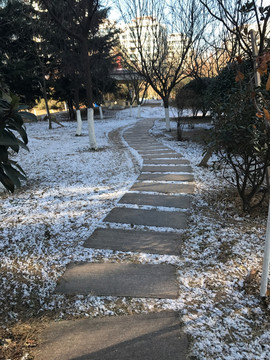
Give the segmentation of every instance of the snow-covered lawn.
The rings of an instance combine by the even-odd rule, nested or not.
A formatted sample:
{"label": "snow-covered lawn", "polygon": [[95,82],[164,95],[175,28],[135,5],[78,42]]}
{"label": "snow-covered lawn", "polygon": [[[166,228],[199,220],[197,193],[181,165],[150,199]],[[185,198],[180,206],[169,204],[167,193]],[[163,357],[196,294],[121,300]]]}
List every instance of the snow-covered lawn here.
{"label": "snow-covered lawn", "polygon": [[[265,233],[266,213],[262,212],[256,216],[239,215],[234,204],[232,189],[225,183],[220,175],[196,166],[201,159],[202,147],[192,142],[177,142],[164,132],[164,122],[156,121],[152,133],[168,146],[181,153],[190,161],[194,170],[196,185],[188,228],[181,234],[185,240],[181,256],[162,256],[157,254],[125,253],[83,248],[83,243],[139,175],[141,158],[127,146],[114,141],[114,136],[107,135],[112,131],[130,126],[137,121],[135,117],[129,117],[129,109],[118,113],[115,119],[96,120],[96,135],[99,148],[97,152],[90,151],[85,122],[82,137],[75,137],[76,124],[66,122],[64,128],[56,127],[49,131],[46,123],[39,122],[27,125],[30,153],[21,153],[18,161],[28,175],[28,183],[13,195],[1,194],[0,248],[1,252],[0,285],[1,320],[8,323],[12,320],[33,317],[48,311],[58,317],[77,316],[121,315],[136,312],[158,311],[166,309],[178,310],[182,316],[186,332],[191,335],[191,354],[198,359],[270,359],[269,308],[259,301],[259,282]],[[171,263],[178,267],[180,297],[174,300],[140,299],[86,296],[66,296],[53,294],[57,279],[62,275],[68,263],[76,261],[106,261],[111,260],[120,262]],[[142,117],[162,118],[163,108],[142,107]]]}

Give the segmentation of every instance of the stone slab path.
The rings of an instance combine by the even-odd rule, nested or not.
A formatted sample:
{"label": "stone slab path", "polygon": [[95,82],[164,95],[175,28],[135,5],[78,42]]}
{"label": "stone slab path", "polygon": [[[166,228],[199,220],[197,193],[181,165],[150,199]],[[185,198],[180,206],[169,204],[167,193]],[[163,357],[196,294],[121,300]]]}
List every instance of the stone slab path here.
{"label": "stone slab path", "polygon": [[151,226],[172,228],[181,229],[185,228],[186,224],[186,213],[155,210],[156,209],[148,210],[141,209],[125,208],[118,207],[113,209],[112,209],[110,213],[105,217],[104,221],[108,222],[121,223],[126,224],[132,226],[136,225]]}
{"label": "stone slab path", "polygon": [[[190,163],[186,160],[178,159],[177,158],[173,159],[164,159],[163,157],[162,163],[165,164],[187,164]],[[150,157],[148,157],[144,159],[144,164],[160,164],[161,162],[159,158],[158,159]]]}
{"label": "stone slab path", "polygon": [[168,183],[166,184],[157,182],[153,183],[144,182],[137,182],[132,186],[131,191],[152,192],[164,193],[168,194],[172,193],[177,194],[189,194],[194,192],[194,185],[186,184],[181,184],[181,186],[178,185],[180,184],[174,184]]}
{"label": "stone slab path", "polygon": [[140,175],[137,180],[146,180],[166,181],[185,181],[185,182],[194,180],[192,175],[190,174],[184,174],[180,173],[176,174],[177,173],[172,174],[166,173],[148,173],[146,174],[144,173]]}
{"label": "stone slab path", "polygon": [[153,253],[158,254],[175,255],[179,255],[182,243],[177,233],[162,233],[151,231],[142,231],[130,229],[129,230],[119,229],[97,228],[84,245],[86,247],[100,249],[111,249],[116,251]]}
{"label": "stone slab path", "polygon": [[137,315],[116,317],[109,317],[56,322],[49,326],[44,332],[43,336],[44,340],[41,346],[35,350],[36,354],[35,359],[42,360],[185,360],[187,357],[187,350],[188,344],[186,336],[184,336],[179,327],[179,319],[177,313],[171,312],[163,312],[161,313],[141,314]]}
{"label": "stone slab path", "polygon": [[81,294],[89,294],[101,296],[122,296],[160,298],[177,298],[178,292],[178,288],[175,279],[176,270],[173,266],[161,264],[157,265],[147,264],[104,263],[85,263],[77,265],[73,264],[67,268],[61,282],[56,288],[56,293],[72,295]]}
{"label": "stone slab path", "polygon": [[143,192],[138,193],[129,192],[131,193],[127,193],[120,199],[119,204],[128,204],[147,205],[151,206],[170,207],[182,209],[188,208],[190,204],[190,196],[176,196],[172,195],[154,194],[148,194]]}
{"label": "stone slab path", "polygon": [[[144,162],[138,179],[103,220],[95,231],[85,242],[84,247],[99,249],[108,249],[116,251],[180,256],[182,243],[181,230],[186,227],[190,197],[194,190],[192,168],[182,156],[158,142],[148,132],[154,121],[144,119],[123,134],[126,142],[139,153]],[[88,359],[112,360],[131,359],[150,360],[187,359],[188,341],[180,326],[177,312],[163,312],[146,314],[69,321],[65,321],[55,324],[50,324],[44,332],[42,345],[37,348],[37,359],[71,360]],[[179,294],[176,268],[168,264],[138,264],[122,262],[87,263],[71,263],[55,289],[56,293],[66,295],[84,295],[168,299],[176,299]]]}
{"label": "stone slab path", "polygon": [[142,172],[160,172],[171,173],[169,172],[176,173],[181,173],[186,172],[190,173],[192,172],[192,168],[189,166],[175,166],[169,165],[165,166],[159,165],[161,166],[155,165],[146,165],[142,167]]}

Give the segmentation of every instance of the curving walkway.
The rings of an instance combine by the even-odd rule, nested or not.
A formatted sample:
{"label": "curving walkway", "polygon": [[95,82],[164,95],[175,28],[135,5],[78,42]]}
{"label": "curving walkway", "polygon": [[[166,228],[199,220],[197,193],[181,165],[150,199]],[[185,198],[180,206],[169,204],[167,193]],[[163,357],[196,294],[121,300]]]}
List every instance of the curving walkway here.
{"label": "curving walkway", "polygon": [[[144,119],[124,133],[124,139],[143,157],[143,166],[136,182],[120,200],[86,242],[85,247],[156,254],[181,255],[181,235],[179,231],[186,226],[190,196],[194,189],[192,171],[187,161],[177,153],[156,141],[149,133],[154,121]],[[135,359],[148,360],[152,359],[159,360],[183,360],[187,358],[188,341],[180,326],[180,321],[177,312],[165,312],[105,318],[86,319],[73,321],[64,321],[50,325],[43,334],[43,343],[38,349],[37,359],[72,360],[94,359],[107,360]],[[94,294],[98,296],[120,296],[174,299],[178,297],[178,289],[175,266],[166,264],[93,263],[70,264],[56,289],[57,294]]]}

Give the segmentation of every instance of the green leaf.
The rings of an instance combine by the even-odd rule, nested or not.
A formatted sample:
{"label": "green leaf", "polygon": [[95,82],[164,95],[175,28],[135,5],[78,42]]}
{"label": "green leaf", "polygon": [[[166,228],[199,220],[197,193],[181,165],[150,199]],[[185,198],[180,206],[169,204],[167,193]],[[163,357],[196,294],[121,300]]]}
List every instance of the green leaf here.
{"label": "green leaf", "polygon": [[0,146],[0,163],[7,163],[8,161],[8,152],[6,147],[2,146]]}
{"label": "green leaf", "polygon": [[37,121],[37,117],[33,114],[29,112],[19,112],[19,114],[23,117],[21,118],[25,118],[31,121],[35,121],[35,122]]}
{"label": "green leaf", "polygon": [[[26,176],[25,172],[24,171],[18,163],[12,160],[9,161],[10,163],[11,164],[17,167],[17,168],[20,172],[22,174]],[[24,179],[26,179],[25,176]]]}
{"label": "green leaf", "polygon": [[[6,130],[2,130],[2,133],[0,133],[0,145],[10,146],[15,152],[18,146],[20,146],[26,150],[30,151],[29,150],[28,147],[20,140],[17,138],[10,132]],[[13,148],[14,146],[15,148],[15,149]]]}
{"label": "green leaf", "polygon": [[[12,129],[17,131],[20,135],[25,145],[27,145],[28,142],[28,138],[25,130],[24,127],[21,126],[14,122],[12,127]],[[10,126],[7,126],[7,128],[10,128]]]}
{"label": "green leaf", "polygon": [[12,97],[11,103],[10,104],[12,109],[18,108],[19,104],[19,97],[15,95],[10,96]]}
{"label": "green leaf", "polygon": [[26,180],[25,176],[20,173],[20,172],[15,169],[10,165],[4,165],[2,166],[6,174],[11,180],[13,184],[17,187],[20,187],[21,185],[20,179],[25,180]]}
{"label": "green leaf", "polygon": [[14,191],[14,185],[10,179],[4,172],[1,167],[0,169],[0,181],[7,190],[13,193]]}
{"label": "green leaf", "polygon": [[21,104],[17,107],[17,111],[25,110],[28,109],[28,106],[24,104]]}

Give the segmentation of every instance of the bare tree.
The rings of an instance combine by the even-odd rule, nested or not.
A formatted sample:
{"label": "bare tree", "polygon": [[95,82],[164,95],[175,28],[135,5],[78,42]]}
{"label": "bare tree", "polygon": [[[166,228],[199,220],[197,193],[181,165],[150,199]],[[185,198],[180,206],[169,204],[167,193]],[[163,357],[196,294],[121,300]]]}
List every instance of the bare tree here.
{"label": "bare tree", "polygon": [[258,2],[254,0],[200,0],[201,3],[212,17],[214,19],[219,23],[223,25],[222,31],[227,35],[223,38],[227,38],[227,50],[231,50],[231,56],[235,56],[241,53],[246,53],[251,59],[253,55],[251,43],[251,39],[248,32],[252,29],[256,30],[257,34],[258,56],[262,55],[267,44],[267,38],[269,38],[269,28],[270,6],[265,6],[266,1],[261,0]]}
{"label": "bare tree", "polygon": [[141,76],[131,68],[128,70],[129,66],[126,62],[125,67],[126,68],[121,70],[123,71],[127,70],[127,79],[126,84],[128,92],[129,100],[132,107],[133,104],[137,104],[138,108],[137,115],[138,118],[141,117],[141,105],[143,102],[148,89],[149,85],[145,79],[145,78]]}
{"label": "bare tree", "polygon": [[144,77],[147,82],[162,99],[164,104],[166,124],[166,129],[170,132],[169,105],[169,99],[172,91],[178,83],[188,76],[187,67],[188,55],[191,49],[202,34],[204,26],[203,19],[198,0],[184,1],[175,0],[174,3],[168,1],[150,0],[146,0],[142,2],[138,0],[122,1],[118,1],[118,6],[121,12],[125,25],[124,30],[120,38],[122,55],[128,63],[140,76]]}

